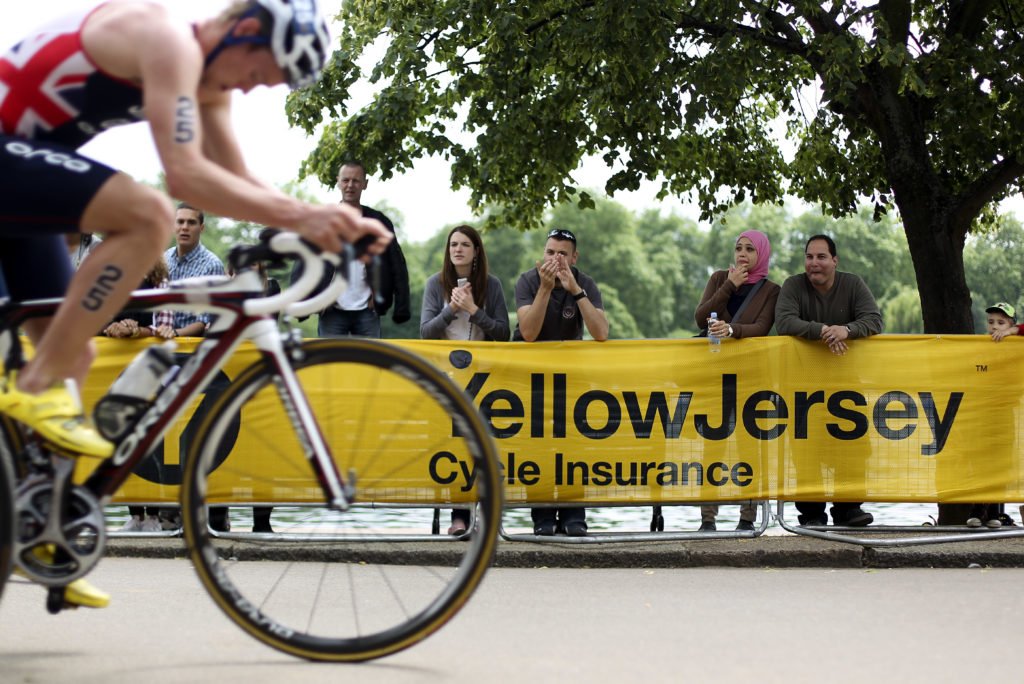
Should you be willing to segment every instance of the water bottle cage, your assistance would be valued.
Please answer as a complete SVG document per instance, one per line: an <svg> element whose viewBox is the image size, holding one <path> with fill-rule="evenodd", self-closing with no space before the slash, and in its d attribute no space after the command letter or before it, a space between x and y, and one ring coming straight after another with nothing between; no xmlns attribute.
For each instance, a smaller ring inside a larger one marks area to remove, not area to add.
<svg viewBox="0 0 1024 684"><path fill-rule="evenodd" d="M138 397L118 394L108 394L100 399L95 406L93 412L93 418L97 429L103 437L112 442L116 442L123 438L133 427L152 402Z"/></svg>

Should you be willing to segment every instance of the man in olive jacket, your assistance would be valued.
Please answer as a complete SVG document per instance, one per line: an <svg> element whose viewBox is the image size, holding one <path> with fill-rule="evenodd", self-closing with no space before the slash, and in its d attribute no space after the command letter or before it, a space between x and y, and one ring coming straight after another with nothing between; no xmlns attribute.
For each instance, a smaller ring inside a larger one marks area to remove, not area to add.
<svg viewBox="0 0 1024 684"><path fill-rule="evenodd" d="M805 273L789 277L782 286L776 306L775 326L779 335L790 335L823 342L836 355L845 354L850 340L867 337L882 332L883 322L877 303L865 282L857 275L837 271L838 259L835 242L827 235L814 235L808 241L805 248ZM834 524L844 526L865 526L873 522L873 516L861 508L862 503L835 502L831 510ZM800 525L826 525L825 502L796 502ZM826 463L824 456L821 464L836 466L836 479L864 480L866 459L846 458L843 463ZM821 482L820 465L815 464L814 472L797 472L798 478L811 487Z"/></svg>

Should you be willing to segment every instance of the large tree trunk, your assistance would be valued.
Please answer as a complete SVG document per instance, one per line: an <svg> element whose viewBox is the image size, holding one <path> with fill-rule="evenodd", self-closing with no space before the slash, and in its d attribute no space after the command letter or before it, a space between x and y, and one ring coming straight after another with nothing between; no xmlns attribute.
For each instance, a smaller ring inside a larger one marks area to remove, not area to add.
<svg viewBox="0 0 1024 684"><path fill-rule="evenodd" d="M966 228L954 224L954 219L940 210L932 211L911 208L910 212L901 211L906 235L915 270L922 310L925 333L942 334L971 334L975 333L971 307L971 298L965 275L963 253Z"/></svg>
<svg viewBox="0 0 1024 684"><path fill-rule="evenodd" d="M915 270L922 307L925 332L937 334L974 333L970 293L966 281L963 260L963 251L966 227L957 224L948 211L924 208L908 203L910 212L901 211L905 230ZM938 504L937 525L964 525L973 507L968 504Z"/></svg>

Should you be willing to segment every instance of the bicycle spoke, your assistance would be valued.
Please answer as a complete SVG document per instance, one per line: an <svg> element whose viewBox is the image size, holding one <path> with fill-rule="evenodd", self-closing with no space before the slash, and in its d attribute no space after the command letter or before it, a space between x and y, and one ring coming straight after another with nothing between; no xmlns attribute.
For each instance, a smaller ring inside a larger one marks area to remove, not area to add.
<svg viewBox="0 0 1024 684"><path fill-rule="evenodd" d="M290 413L263 366L244 373L226 390L196 438L197 454L189 456L186 477L186 534L202 580L226 612L260 639L280 649L313 659L358 660L374 657L414 644L451 617L480 579L492 555L500 510L500 479L489 434L460 390L432 367L403 352L372 343L331 341L312 344L295 371L339 473L355 482L355 504L345 511L330 509L304 453ZM246 540L259 549L248 559L244 548L235 549L240 561L227 565L200 549L212 542L196 513L204 505L273 506L273 534ZM481 514L471 539L424 554L408 552L406 541L428 536L430 511L437 506L479 506ZM442 452L449 452L477 474L468 482L440 485L425 467L427 458ZM260 563L283 563L279 568L253 569ZM452 431L455 420L463 430Z"/></svg>

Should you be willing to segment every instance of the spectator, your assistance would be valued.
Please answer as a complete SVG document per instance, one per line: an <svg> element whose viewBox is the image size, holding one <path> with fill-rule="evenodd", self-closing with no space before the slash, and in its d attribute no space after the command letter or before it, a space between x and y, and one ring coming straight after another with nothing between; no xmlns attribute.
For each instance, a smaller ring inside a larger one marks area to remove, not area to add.
<svg viewBox="0 0 1024 684"><path fill-rule="evenodd" d="M820 340L835 355L845 354L850 340L867 337L881 332L883 327L881 315L871 291L859 276L837 270L839 260L834 241L826 235L815 235L808 240L805 247L805 273L788 277L782 286L776 307L776 330L781 335L799 336L809 340ZM860 527L873 523L873 516L861 508L862 503L835 502L831 510L834 524ZM800 525L826 525L825 502L796 502ZM851 458L836 468L836 481L862 482L865 475L865 461L859 458ZM798 476L811 487L820 483L820 464L813 473L800 473L798 468Z"/></svg>
<svg viewBox="0 0 1024 684"><path fill-rule="evenodd" d="M515 294L518 320L513 339L530 342L545 341L582 340L584 327L596 341L604 341L608 338L609 325L604 312L600 291L594 280L575 267L579 256L576 237L572 232L564 229L555 229L548 232L543 261L537 262L536 267L520 275L516 283ZM531 511L535 535L551 536L560 531L569 536L585 536L587 532L586 511L581 507L560 507L556 508L536 508Z"/></svg>
<svg viewBox="0 0 1024 684"><path fill-rule="evenodd" d="M252 510L253 520L252 533L274 533L270 522L273 506L254 506ZM271 297L281 293L281 288L277 279L269 276L264 262L257 262L256 269L263 283L263 296ZM233 277L237 274L229 264L227 268L228 275ZM219 509L212 509L213 514Z"/></svg>
<svg viewBox="0 0 1024 684"><path fill-rule="evenodd" d="M191 277L226 275L222 261L199 241L205 228L204 212L184 202L178 204L175 217L175 237L176 245L167 250L164 255L172 282ZM204 336L212 318L208 312L198 313L181 311L174 313L173 337L184 336L198 337Z"/></svg>
<svg viewBox="0 0 1024 684"><path fill-rule="evenodd" d="M166 311L125 310L119 313L115 320L102 331L103 336L114 338L135 338L153 336L168 338L173 337L173 313ZM129 518L121 528L122 532L158 532L162 530L159 514L159 509L155 507L128 506ZM162 255L140 285L140 289L166 288L168 283L168 268Z"/></svg>
<svg viewBox="0 0 1024 684"><path fill-rule="evenodd" d="M106 337L122 339L126 338L157 337L168 339L174 337L174 313L164 310L153 312L142 310L124 310L101 332ZM166 288L169 281L169 270L162 255L154 267L140 284L139 289L151 289Z"/></svg>
<svg viewBox="0 0 1024 684"><path fill-rule="evenodd" d="M392 320L400 325L411 318L410 305L409 278L405 259L397 239L394 237L381 257L378 275L371 280L365 264L356 260L350 264L348 286L337 302L321 312L317 334L321 337L355 336L377 338L381 336L380 318L393 306ZM361 211L363 216L378 219L392 235L395 231L392 222L383 213L359 203L368 183L365 167L358 161L348 161L341 167L338 177L338 187L342 194L342 203Z"/></svg>
<svg viewBox="0 0 1024 684"><path fill-rule="evenodd" d="M727 270L718 270L711 275L695 313L695 321L700 328L721 338L746 338L768 335L774 323L776 304L781 287L767 279L771 252L770 241L764 233L750 229L740 234L734 249L735 264ZM736 530L753 531L758 507L751 501L743 501L740 506L740 518ZM701 505L701 532L715 532L718 504ZM709 317L712 311L717 312L717 322L708 330Z"/></svg>
<svg viewBox="0 0 1024 684"><path fill-rule="evenodd" d="M996 343L1007 337L1018 334L1019 328L1016 323L1014 306L1004 302L1000 302L986 308L986 331ZM1004 512L1004 504L974 504L966 521L967 527L974 528L986 527L990 529L998 529L1004 526L1014 526L1015 524L1011 517ZM983 460L984 467L988 473L994 468L1011 468L1004 457L1009 451L1001 453L991 453L989 458Z"/></svg>
<svg viewBox="0 0 1024 684"><path fill-rule="evenodd" d="M171 282L193 277L225 275L224 265L218 257L201 244L200 240L205 228L205 216L203 211L182 201L177 205L174 230L176 244L165 252ZM211 315L207 312L195 313L187 311L176 311L173 315L172 337L203 337L211 322ZM210 527L218 531L229 531L227 508L211 508L210 513ZM161 513L163 529L175 529L180 526L180 511L173 509L164 509ZM208 392L215 390L216 385L212 384L207 388Z"/></svg>
<svg viewBox="0 0 1024 684"><path fill-rule="evenodd" d="M441 271L430 276L425 285L421 314L420 335L427 339L508 341L510 328L507 306L500 280L489 273L486 254L479 232L467 225L460 225L449 231ZM448 534L457 536L466 533L470 520L469 511L465 509L453 509Z"/></svg>

